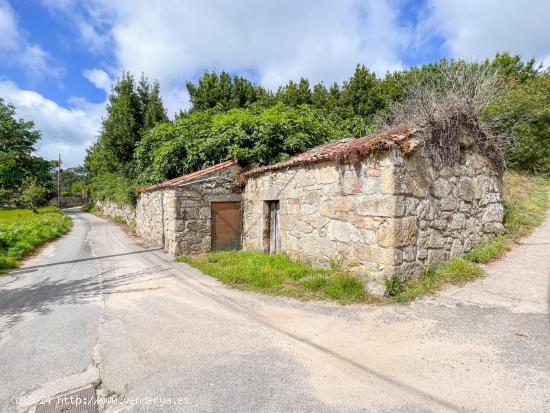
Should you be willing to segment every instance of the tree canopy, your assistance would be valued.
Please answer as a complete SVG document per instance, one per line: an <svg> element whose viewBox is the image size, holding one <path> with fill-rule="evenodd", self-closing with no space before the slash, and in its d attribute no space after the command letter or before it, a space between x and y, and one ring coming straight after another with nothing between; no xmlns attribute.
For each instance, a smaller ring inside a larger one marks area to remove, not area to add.
<svg viewBox="0 0 550 413"><path fill-rule="evenodd" d="M52 163L40 157L34 155L35 145L41 137L40 131L36 130L33 122L16 118L15 107L11 104L7 104L0 97L0 205L19 203L21 191L26 181L32 182L34 186L44 188L41 192L44 198L52 191L50 171Z"/></svg>
<svg viewBox="0 0 550 413"><path fill-rule="evenodd" d="M161 99L158 82L150 83L143 74L138 84L129 73L125 73L112 88L98 141L89 149L85 164L90 177L90 188L94 197L115 199L121 202L133 202L137 186L161 181L236 157L243 166L261 165L279 161L308 148L336 138L364 136L383 124L391 124L396 105L405 101L413 86L437 83L445 71L456 64L476 68L495 68L507 90L502 99L486 108L485 115L502 119L495 128L506 128L516 131L516 143L505 151L509 166L539 172L550 171L548 145L549 74L541 70L533 59L525 61L518 57L502 52L493 59L478 63L446 60L390 73L381 78L360 63L346 81L329 85L322 83L311 84L307 78L292 80L272 91L242 76L207 71L195 82L186 82L191 106L180 112L173 121L168 119Z"/></svg>

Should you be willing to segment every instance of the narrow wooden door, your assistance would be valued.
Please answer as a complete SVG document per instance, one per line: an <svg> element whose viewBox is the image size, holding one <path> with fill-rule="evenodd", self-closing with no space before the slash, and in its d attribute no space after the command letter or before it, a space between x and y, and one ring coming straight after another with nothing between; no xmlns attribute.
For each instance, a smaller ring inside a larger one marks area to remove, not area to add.
<svg viewBox="0 0 550 413"><path fill-rule="evenodd" d="M240 249L241 245L242 218L241 213L241 204L238 202L211 202L211 241L213 250L223 250Z"/></svg>
<svg viewBox="0 0 550 413"><path fill-rule="evenodd" d="M280 217L279 213L280 207L279 201L269 201L269 216L270 238L270 243L269 252L274 253L279 252L281 248L280 232L279 223Z"/></svg>

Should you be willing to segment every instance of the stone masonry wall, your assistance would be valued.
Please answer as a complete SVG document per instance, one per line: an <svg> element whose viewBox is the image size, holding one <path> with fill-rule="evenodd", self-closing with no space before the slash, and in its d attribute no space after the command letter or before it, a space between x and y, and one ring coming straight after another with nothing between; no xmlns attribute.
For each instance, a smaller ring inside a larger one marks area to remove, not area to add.
<svg viewBox="0 0 550 413"><path fill-rule="evenodd" d="M126 205L120 205L116 203L109 201L97 201L95 205L103 214L113 219L117 218L121 218L129 225L134 225L136 217L136 213L135 209L130 206Z"/></svg>
<svg viewBox="0 0 550 413"><path fill-rule="evenodd" d="M162 246L169 252L173 254L196 254L211 251L211 202L241 202L241 188L236 182L237 166L232 166L205 176L201 176L194 181L186 182L177 187L141 193L138 201L136 219L138 235L151 244Z"/></svg>
<svg viewBox="0 0 550 413"><path fill-rule="evenodd" d="M170 204L174 205L175 192L172 188L150 192L146 192L141 194L138 200L136 210L136 233L150 245L157 246L163 246L167 245L167 251L171 248L175 251L175 235L169 231L169 226L162 224L171 213L167 206Z"/></svg>
<svg viewBox="0 0 550 413"><path fill-rule="evenodd" d="M239 170L238 166L233 166L219 171L206 177L202 177L195 182L188 183L176 188L174 216L170 218L169 223L172 227L175 234L176 246L176 252L190 255L208 252L211 250L211 202L241 202L241 188L236 182L236 177Z"/></svg>
<svg viewBox="0 0 550 413"><path fill-rule="evenodd" d="M399 207L394 222L396 257L396 265L400 267L399 273L405 278L419 274L423 265L440 263L468 251L475 245L505 231L502 222L504 217L502 180L492 167L488 159L475 152L465 149L459 163L436 170L427 160L416 153L405 159L397 153L394 174L394 190ZM416 236L405 241L399 239L399 233L416 232Z"/></svg>
<svg viewBox="0 0 550 413"><path fill-rule="evenodd" d="M280 222L281 250L287 253L291 258L326 267L332 262L340 264L361 276L368 283L378 279L395 266L393 245L385 240L391 227L390 222L396 213L396 204L393 192L393 162L389 153L385 153L378 159L366 159L354 165L345 164L337 165L333 162L316 163L283 170L269 172L248 178L243 195L244 222L243 235L243 249L267 251L267 246L263 238L266 213L266 200L280 200ZM371 286L378 288L378 282Z"/></svg>
<svg viewBox="0 0 550 413"><path fill-rule="evenodd" d="M474 245L503 230L502 182L485 158L477 154L467 152L459 165L438 171L427 165L420 155L414 154L405 159L400 150L395 149L352 165L327 162L300 166L288 169L268 172L248 178L243 195L243 249L267 251L264 239L264 228L267 210L266 201L280 200L280 214L281 249L292 258L321 266L336 262L362 277L368 289L375 293L382 293L383 278L396 274L404 278L417 277L425 264L440 262L468 250Z"/></svg>

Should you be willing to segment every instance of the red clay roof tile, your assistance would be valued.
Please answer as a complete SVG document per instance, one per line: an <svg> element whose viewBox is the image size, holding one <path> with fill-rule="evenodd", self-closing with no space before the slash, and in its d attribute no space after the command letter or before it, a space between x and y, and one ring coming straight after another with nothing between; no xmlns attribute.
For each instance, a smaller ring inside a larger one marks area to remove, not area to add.
<svg viewBox="0 0 550 413"><path fill-rule="evenodd" d="M250 177L264 172L278 170L295 166L331 160L335 161L346 160L357 160L367 155L377 149L386 149L396 144L403 144L412 136L413 132L409 126L403 126L380 134L366 136L359 138L350 138L333 141L323 145L310 149L285 161L270 165L262 166L254 168L242 175L245 177Z"/></svg>
<svg viewBox="0 0 550 413"><path fill-rule="evenodd" d="M185 175L160 183L138 189L138 192L148 192L156 190L161 189L176 187L181 184L195 179L224 169L237 164L237 160L232 160L223 162L201 170Z"/></svg>

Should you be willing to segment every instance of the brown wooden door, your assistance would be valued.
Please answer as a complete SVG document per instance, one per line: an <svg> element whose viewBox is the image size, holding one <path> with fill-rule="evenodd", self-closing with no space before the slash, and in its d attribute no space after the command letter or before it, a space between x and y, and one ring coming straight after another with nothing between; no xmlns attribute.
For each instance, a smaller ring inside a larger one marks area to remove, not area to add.
<svg viewBox="0 0 550 413"><path fill-rule="evenodd" d="M242 225L241 206L240 202L211 202L211 208L212 226L211 230L212 250L221 250L240 249L241 245L241 233Z"/></svg>

